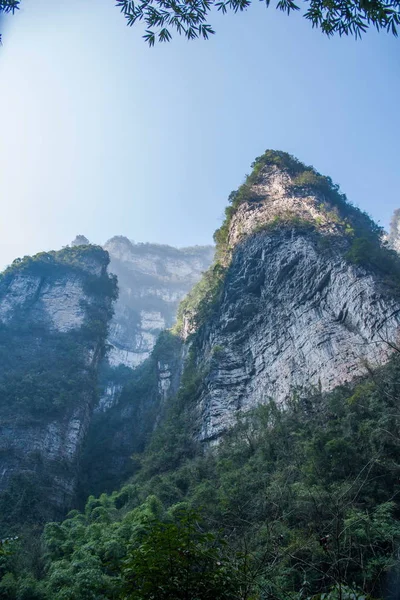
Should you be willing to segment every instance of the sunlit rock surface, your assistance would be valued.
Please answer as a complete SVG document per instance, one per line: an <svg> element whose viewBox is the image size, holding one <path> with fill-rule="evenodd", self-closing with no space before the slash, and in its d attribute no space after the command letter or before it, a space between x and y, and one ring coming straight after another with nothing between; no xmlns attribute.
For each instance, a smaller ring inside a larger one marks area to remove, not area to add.
<svg viewBox="0 0 400 600"><path fill-rule="evenodd" d="M111 347L108 354L109 363L113 366L123 365L135 367L142 363L149 355L153 348L158 335L163 329L171 327L174 323L179 302L200 278L202 274L212 262L214 251L212 246L197 246L179 249L164 245L134 243L122 236L116 236L109 240L104 247L110 254L110 271L118 276L120 294L115 307L115 315L112 321L108 340Z"/></svg>
<svg viewBox="0 0 400 600"><path fill-rule="evenodd" d="M400 320L400 298L388 279L381 274L350 263L346 258L351 238L343 233L344 227L316 193L295 194L289 186L290 176L273 167L265 170L254 190L257 199L241 204L232 219L228 238L233 251L221 298L212 317L199 331L200 344L199 361L207 373L204 392L198 405L198 438L204 440L216 439L236 421L237 414L272 399L283 404L294 394L313 388L328 391L365 373L368 365L374 367L388 360L391 350L388 343L398 340ZM267 227L288 215L301 224ZM304 220L318 223L317 231L300 226Z"/></svg>
<svg viewBox="0 0 400 600"><path fill-rule="evenodd" d="M400 319L400 302L389 294L381 281L361 268L350 265L344 260L340 251L320 252L317 239L292 231L284 231L273 234L260 233L240 245L236 250L224 290L223 299L216 316L205 330L203 352L208 358L210 369L206 382L207 390L202 397L200 437L204 439L217 436L234 422L237 410L246 410L271 398L283 404L296 389L312 386L327 391L366 372L366 365L374 366L385 362L391 351L385 340L392 341L397 335Z"/></svg>
<svg viewBox="0 0 400 600"><path fill-rule="evenodd" d="M390 229L388 237L388 242L391 247L398 252L400 252L400 209L396 209L393 214L390 225Z"/></svg>

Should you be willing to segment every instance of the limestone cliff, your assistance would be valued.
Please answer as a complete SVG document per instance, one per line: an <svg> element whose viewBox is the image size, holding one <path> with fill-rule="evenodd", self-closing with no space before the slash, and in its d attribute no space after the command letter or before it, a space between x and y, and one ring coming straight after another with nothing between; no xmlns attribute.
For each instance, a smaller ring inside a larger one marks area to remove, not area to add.
<svg viewBox="0 0 400 600"><path fill-rule="evenodd" d="M100 365L98 385L100 394L89 429L82 456L83 466L80 475L80 494L83 500L90 493L100 493L121 483L133 470L132 454L142 450L157 421L161 416L165 400L177 389L181 364L180 353L172 352L167 341L169 337L166 332L156 345L156 340L161 332L175 323L177 309L180 301L200 278L211 263L214 255L214 246L178 248L154 244L136 244L121 236L115 236L104 245L111 259L109 270L118 277L119 297L116 303L107 341L107 355ZM87 243L87 239L80 234L70 245ZM171 337L172 348L177 347Z"/></svg>
<svg viewBox="0 0 400 600"><path fill-rule="evenodd" d="M389 244L395 251L400 252L400 209L396 209L393 214L390 224L390 229L388 237L387 235L387 240Z"/></svg>
<svg viewBox="0 0 400 600"><path fill-rule="evenodd" d="M97 368L104 351L108 322L112 314L112 301L116 295L116 281L107 274L108 254L98 246L80 246L16 260L0 277L0 509L2 525L22 522L26 518L38 522L56 516L69 506L74 494L81 448L90 420L96 395Z"/></svg>
<svg viewBox="0 0 400 600"><path fill-rule="evenodd" d="M232 206L228 208L226 221L216 235L218 261L184 303L180 313L181 331L195 351L198 365L206 374L197 406L197 437L202 440L214 440L235 421L238 411L245 411L271 398L281 403L311 387L326 391L365 373L368 365L373 367L384 363L392 352L389 344L397 341L400 322L400 269L397 255L381 246L381 231L367 216L350 205L332 182L284 153L268 153L256 161L254 170L240 190L231 196Z"/></svg>
<svg viewBox="0 0 400 600"><path fill-rule="evenodd" d="M215 235L217 258L201 278L213 258L213 247L180 249L150 244L135 244L122 237L112 238L105 246L111 257L110 271L119 277L120 297L108 332L116 286L115 278L107 274L108 253L79 236L70 248L18 261L0 278L0 514L22 521L24 510L37 521L56 516L70 504L78 483L82 502L89 493L114 489L134 472L133 453L141 452L171 406L197 441L214 442L234 423L238 415L271 398L282 405L314 388L326 392L386 362L397 343L400 324L400 258L382 242L382 230L364 213L350 205L333 182L285 153L268 151L254 163L254 170L240 189L231 194L225 221ZM173 325L179 300L196 284L181 303L174 332L165 332L155 341L160 331ZM107 345L110 358L97 367ZM100 387L105 391L95 407L96 392Z"/></svg>
<svg viewBox="0 0 400 600"><path fill-rule="evenodd" d="M214 248L210 246L198 246L178 249L170 246L144 243L134 243L122 236L116 236L109 240L104 247L110 254L110 272L117 274L120 292L115 308L115 314L110 327L109 343L111 347L108 354L109 365L116 366L121 364L131 367L139 365L148 357L155 344L158 335L163 329L170 328L174 324L179 303L210 265L214 255Z"/></svg>
<svg viewBox="0 0 400 600"><path fill-rule="evenodd" d="M191 356L185 367L197 376L188 375L191 388L186 394L181 386L178 396L190 398L186 409L197 440L209 442L218 438L235 422L237 415L271 398L284 405L295 394L308 393L310 388L328 391L365 373L367 368L383 364L391 354L390 343L396 342L400 320L400 263L396 255L381 244L382 231L368 216L350 205L333 182L286 154L272 152L256 160L253 172L239 190L231 194L225 222L216 233L216 261L180 304L175 332L186 342L181 346L171 338L163 350L163 343L131 376L120 369L105 375L109 390L101 399L108 411L96 414L85 451L86 492L101 492L103 486L110 490L134 471L131 453L141 452L179 388L184 356ZM125 320L129 298L144 298L143 310L147 310L156 297L165 301L172 298L155 285L168 284L149 246L136 247L126 240L117 239L114 254L127 265L134 255L133 270L119 269L121 298L113 329L122 347L123 334L130 335L138 321ZM136 276L140 265L142 278L152 276L151 295L146 297L144 281ZM130 349L139 356L137 345Z"/></svg>

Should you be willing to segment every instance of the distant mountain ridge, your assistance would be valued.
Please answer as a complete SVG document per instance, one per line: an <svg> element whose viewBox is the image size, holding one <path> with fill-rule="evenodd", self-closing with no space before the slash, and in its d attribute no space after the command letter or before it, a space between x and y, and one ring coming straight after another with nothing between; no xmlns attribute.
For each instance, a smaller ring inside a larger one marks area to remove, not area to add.
<svg viewBox="0 0 400 600"><path fill-rule="evenodd" d="M124 365L134 367L142 363L149 355L155 344L157 337L162 330L173 326L179 303L199 279L212 262L214 254L214 246L197 246L178 249L172 246L147 243L135 243L123 236L115 236L105 243L104 248L110 255L110 271L118 276L119 298L115 306L115 314L111 323L108 341L111 347L108 353L108 360L112 366Z"/></svg>

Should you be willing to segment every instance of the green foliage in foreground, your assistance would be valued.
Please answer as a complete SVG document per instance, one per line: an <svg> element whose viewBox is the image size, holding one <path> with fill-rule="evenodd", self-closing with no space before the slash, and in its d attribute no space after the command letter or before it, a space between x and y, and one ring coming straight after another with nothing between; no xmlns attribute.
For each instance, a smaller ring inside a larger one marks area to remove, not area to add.
<svg viewBox="0 0 400 600"><path fill-rule="evenodd" d="M28 585L33 598L56 600L182 598L192 599L227 598L234 600L283 600L315 597L333 599L394 598L400 579L398 552L400 541L400 415L398 410L400 389L400 359L397 355L387 366L353 387L342 387L325 397L317 392L294 397L285 411L280 409L271 401L241 419L215 450L203 452L187 444L190 434L181 406L200 385L192 365L183 386L188 396L177 399L181 408L159 428L141 462L143 467L130 483L114 494L90 498L83 513L73 511L63 523L48 524L43 537L44 551L38 554L29 570L22 542L11 556L1 557L0 598L24 598L19 590ZM198 582L199 572L204 574L204 589ZM175 454L168 458L168 441ZM180 589L187 589L187 596L180 596ZM162 446L167 454L162 461Z"/></svg>
<svg viewBox="0 0 400 600"><path fill-rule="evenodd" d="M44 534L45 555L42 573L46 575L40 581L31 575L18 574L16 570L4 571L12 565L12 557L0 563L0 597L9 599L32 598L59 600L104 600L109 599L144 600L235 600L243 578L244 557L237 553L234 562L227 550L227 543L216 534L205 531L197 512L185 507L178 507L166 512L155 497L150 497L137 509L125 513L116 520L117 512L115 507L124 495L114 493L112 497L101 496L99 500L90 497L84 515L74 510L62 524L51 523L47 525ZM21 593L28 586L32 596Z"/></svg>
<svg viewBox="0 0 400 600"><path fill-rule="evenodd" d="M179 511L172 522L155 521L147 525L139 538L139 546L129 552L123 571L125 582L126 597L135 600L168 600L173 598L177 600L232 600L237 597L238 572L234 569L223 552L224 545L219 542L214 534L203 531L200 526L195 512L183 509Z"/></svg>
<svg viewBox="0 0 400 600"><path fill-rule="evenodd" d="M183 35L189 40L199 38L207 39L211 35L215 33L211 25L207 23L210 12L215 8L224 14L231 10L236 13L246 10L251 4L251 0L195 0L189 4L168 0L153 0L134 3L129 0L117 0L117 4L127 20L129 27L139 22L144 22L145 30L144 39L152 46L157 42L169 42L172 37L171 30ZM397 37L397 28L400 23L400 12L398 0L386 0L369 3L351 0L337 1L327 3L320 0L312 0L306 4L306 9L303 16L315 27L321 29L326 35L331 36L335 34L344 35L353 35L358 39L372 25L378 30L384 29ZM292 0L279 0L275 5L277 9L289 14L294 11L301 10L301 5L297 4ZM270 0L264 0L267 7L271 4Z"/></svg>

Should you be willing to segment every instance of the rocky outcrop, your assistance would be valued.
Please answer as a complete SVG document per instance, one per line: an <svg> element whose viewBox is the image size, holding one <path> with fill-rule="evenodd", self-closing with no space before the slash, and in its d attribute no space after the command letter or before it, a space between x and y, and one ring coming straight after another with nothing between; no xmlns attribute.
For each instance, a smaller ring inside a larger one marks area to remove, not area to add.
<svg viewBox="0 0 400 600"><path fill-rule="evenodd" d="M341 247L321 250L319 237L292 230L283 229L272 233L262 232L251 237L236 248L225 284L222 298L217 314L202 332L202 354L209 366L209 373L206 379L206 389L200 404L201 418L200 439L215 438L235 421L237 410L245 411L271 398L283 404L292 394L311 387L326 391L365 373L367 365L374 367L386 361L391 351L385 340L394 342L400 323L400 299L392 297L382 279L364 269L350 264L344 259Z"/></svg>
<svg viewBox="0 0 400 600"><path fill-rule="evenodd" d="M92 246L78 249L65 249L57 253L45 253L18 261L0 277L0 502L2 520L10 513L17 522L27 517L39 521L56 516L69 506L74 495L81 449L89 424L96 396L97 367L104 351L107 325L112 313L111 303L116 294L116 282L107 274L108 254L99 247ZM24 502L31 507L24 516Z"/></svg>
<svg viewBox="0 0 400 600"><path fill-rule="evenodd" d="M136 244L121 235L108 240L104 247L110 253L110 272L117 274L120 292L115 308L115 314L110 327L108 361L113 366L123 365L134 367L140 364L150 355L159 334L163 329L170 328L174 324L179 303L213 261L214 250L212 246L197 246L179 249L169 246L153 244Z"/></svg>
<svg viewBox="0 0 400 600"><path fill-rule="evenodd" d="M389 234L387 239L390 246L392 248L399 253L400 251L400 209L396 209L393 214L390 224L390 229Z"/></svg>
<svg viewBox="0 0 400 600"><path fill-rule="evenodd" d="M307 393L312 388L325 392L366 373L367 366L375 367L387 361L391 353L390 343L397 341L400 323L400 295L393 278L383 269L361 264L357 253L375 234L375 226L368 223L368 218L351 206L345 207L342 196L329 195L310 185L299 188L296 182L302 179L274 165L266 164L246 191L247 197L236 208L229 221L226 236L226 249L220 255L229 257L221 292L211 314L198 330L194 341L198 364L207 373L198 405L198 439L206 441L216 439L235 422L238 412L244 412L271 398L284 405L293 394ZM184 330L192 334L196 328L192 314L184 322Z"/></svg>

